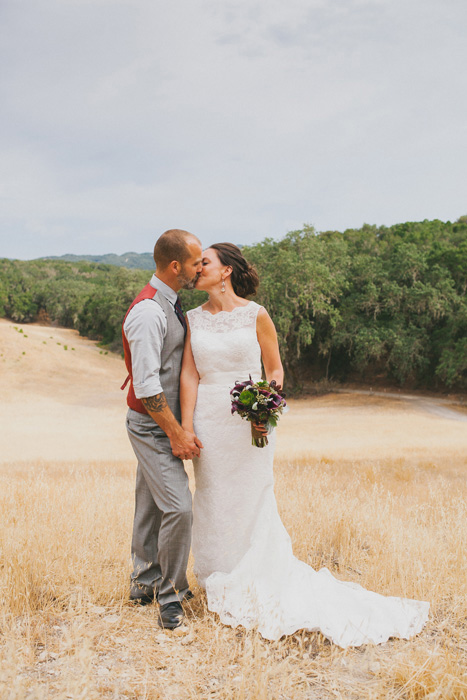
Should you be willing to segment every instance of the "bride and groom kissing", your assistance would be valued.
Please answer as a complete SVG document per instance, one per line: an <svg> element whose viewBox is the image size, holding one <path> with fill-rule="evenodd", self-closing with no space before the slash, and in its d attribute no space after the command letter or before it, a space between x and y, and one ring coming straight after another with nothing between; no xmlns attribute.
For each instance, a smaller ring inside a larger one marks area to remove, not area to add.
<svg viewBox="0 0 467 700"><path fill-rule="evenodd" d="M159 603L159 625L170 630L184 623L183 601L192 597L187 578L188 555L192 544L195 577L206 593L208 609L217 613L223 624L257 629L264 638L274 640L302 629L319 632L341 647L384 642L391 637L409 638L420 631L428 618L429 603L380 595L353 583L340 581L324 568L317 572L294 557L290 539L280 519L274 493L273 466L275 434L270 435L268 445L260 449L252 444L249 424L231 413L230 391L237 381L260 380L263 370L267 380L283 384L283 372L275 327L265 308L247 298L255 294L259 281L256 270L249 264L238 247L230 243L213 244L203 252L198 238L184 230L172 229L159 236L154 249L156 273L132 303L123 321L123 344L129 384L126 427L137 460L130 599L135 604ZM181 288L206 290L209 299L184 317L177 293ZM196 486L193 504L183 460L193 459Z"/></svg>

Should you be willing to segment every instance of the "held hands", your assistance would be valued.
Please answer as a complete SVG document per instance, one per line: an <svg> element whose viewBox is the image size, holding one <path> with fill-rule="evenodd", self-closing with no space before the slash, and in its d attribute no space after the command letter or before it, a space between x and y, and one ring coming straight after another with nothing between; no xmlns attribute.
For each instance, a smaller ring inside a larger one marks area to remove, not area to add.
<svg viewBox="0 0 467 700"><path fill-rule="evenodd" d="M201 442L194 433L193 431L180 428L180 431L174 436L170 438L170 441L173 455L183 460L187 460L191 459L195 456L200 457L200 451L203 447Z"/></svg>

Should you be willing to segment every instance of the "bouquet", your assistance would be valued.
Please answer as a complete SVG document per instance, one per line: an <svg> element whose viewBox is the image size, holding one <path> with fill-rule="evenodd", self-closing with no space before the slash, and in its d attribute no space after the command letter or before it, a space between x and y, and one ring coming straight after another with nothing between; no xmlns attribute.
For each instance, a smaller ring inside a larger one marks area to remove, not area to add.
<svg viewBox="0 0 467 700"><path fill-rule="evenodd" d="M237 382L230 393L232 405L231 410L232 414L237 413L243 418L252 423L251 428L253 446L262 447L268 444L267 436L255 428L255 424L263 424L270 432L277 424L280 415L286 407L285 394L279 393L280 388L273 379L270 383L263 381L253 382L250 375L249 381Z"/></svg>

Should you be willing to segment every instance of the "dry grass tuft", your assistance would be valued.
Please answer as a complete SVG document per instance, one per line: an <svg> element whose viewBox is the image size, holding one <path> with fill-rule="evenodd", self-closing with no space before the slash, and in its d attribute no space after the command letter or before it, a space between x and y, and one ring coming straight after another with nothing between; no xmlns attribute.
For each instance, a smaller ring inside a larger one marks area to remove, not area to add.
<svg viewBox="0 0 467 700"><path fill-rule="evenodd" d="M1 648L0 696L10 700L50 698L65 699L121 698L162 699L208 698L244 700L354 698L467 699L466 661L467 569L465 554L467 539L467 487L461 475L466 464L427 460L309 460L302 456L278 459L276 490L283 520L292 537L296 555L314 567L328 566L338 578L356 581L381 593L426 599L433 603L429 625L417 639L342 651L317 634L303 632L271 644L257 634L223 627L206 608L205 598L189 571L196 599L186 606L188 625L172 634L157 627L157 606L135 609L127 604L130 538L133 507L133 464L124 462L54 463L12 463L3 465L0 477L0 497L2 565L0 575L2 641Z"/></svg>

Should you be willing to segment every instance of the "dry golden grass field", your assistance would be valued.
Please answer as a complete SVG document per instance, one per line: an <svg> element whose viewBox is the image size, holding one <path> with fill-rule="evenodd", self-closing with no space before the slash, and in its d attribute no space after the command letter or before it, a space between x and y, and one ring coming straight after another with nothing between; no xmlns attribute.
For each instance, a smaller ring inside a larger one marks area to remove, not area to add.
<svg viewBox="0 0 467 700"><path fill-rule="evenodd" d="M254 633L222 626L206 608L204 595L188 570L195 599L186 605L187 625L171 633L158 629L156 605L136 610L127 604L135 461L124 430L125 400L119 387L125 377L123 362L69 330L0 322L1 422L0 487L0 698L11 700L93 700L97 699L180 700L197 698L219 700L435 699L467 699L467 414L454 406L439 405L434 401L340 394L290 402L291 410L280 422L276 463L276 493L282 518L292 538L296 555L317 569L325 565L339 578L355 581L381 593L429 600L432 606L428 625L418 637L408 641L392 640L383 645L340 650L315 633L301 632L272 644Z"/></svg>

